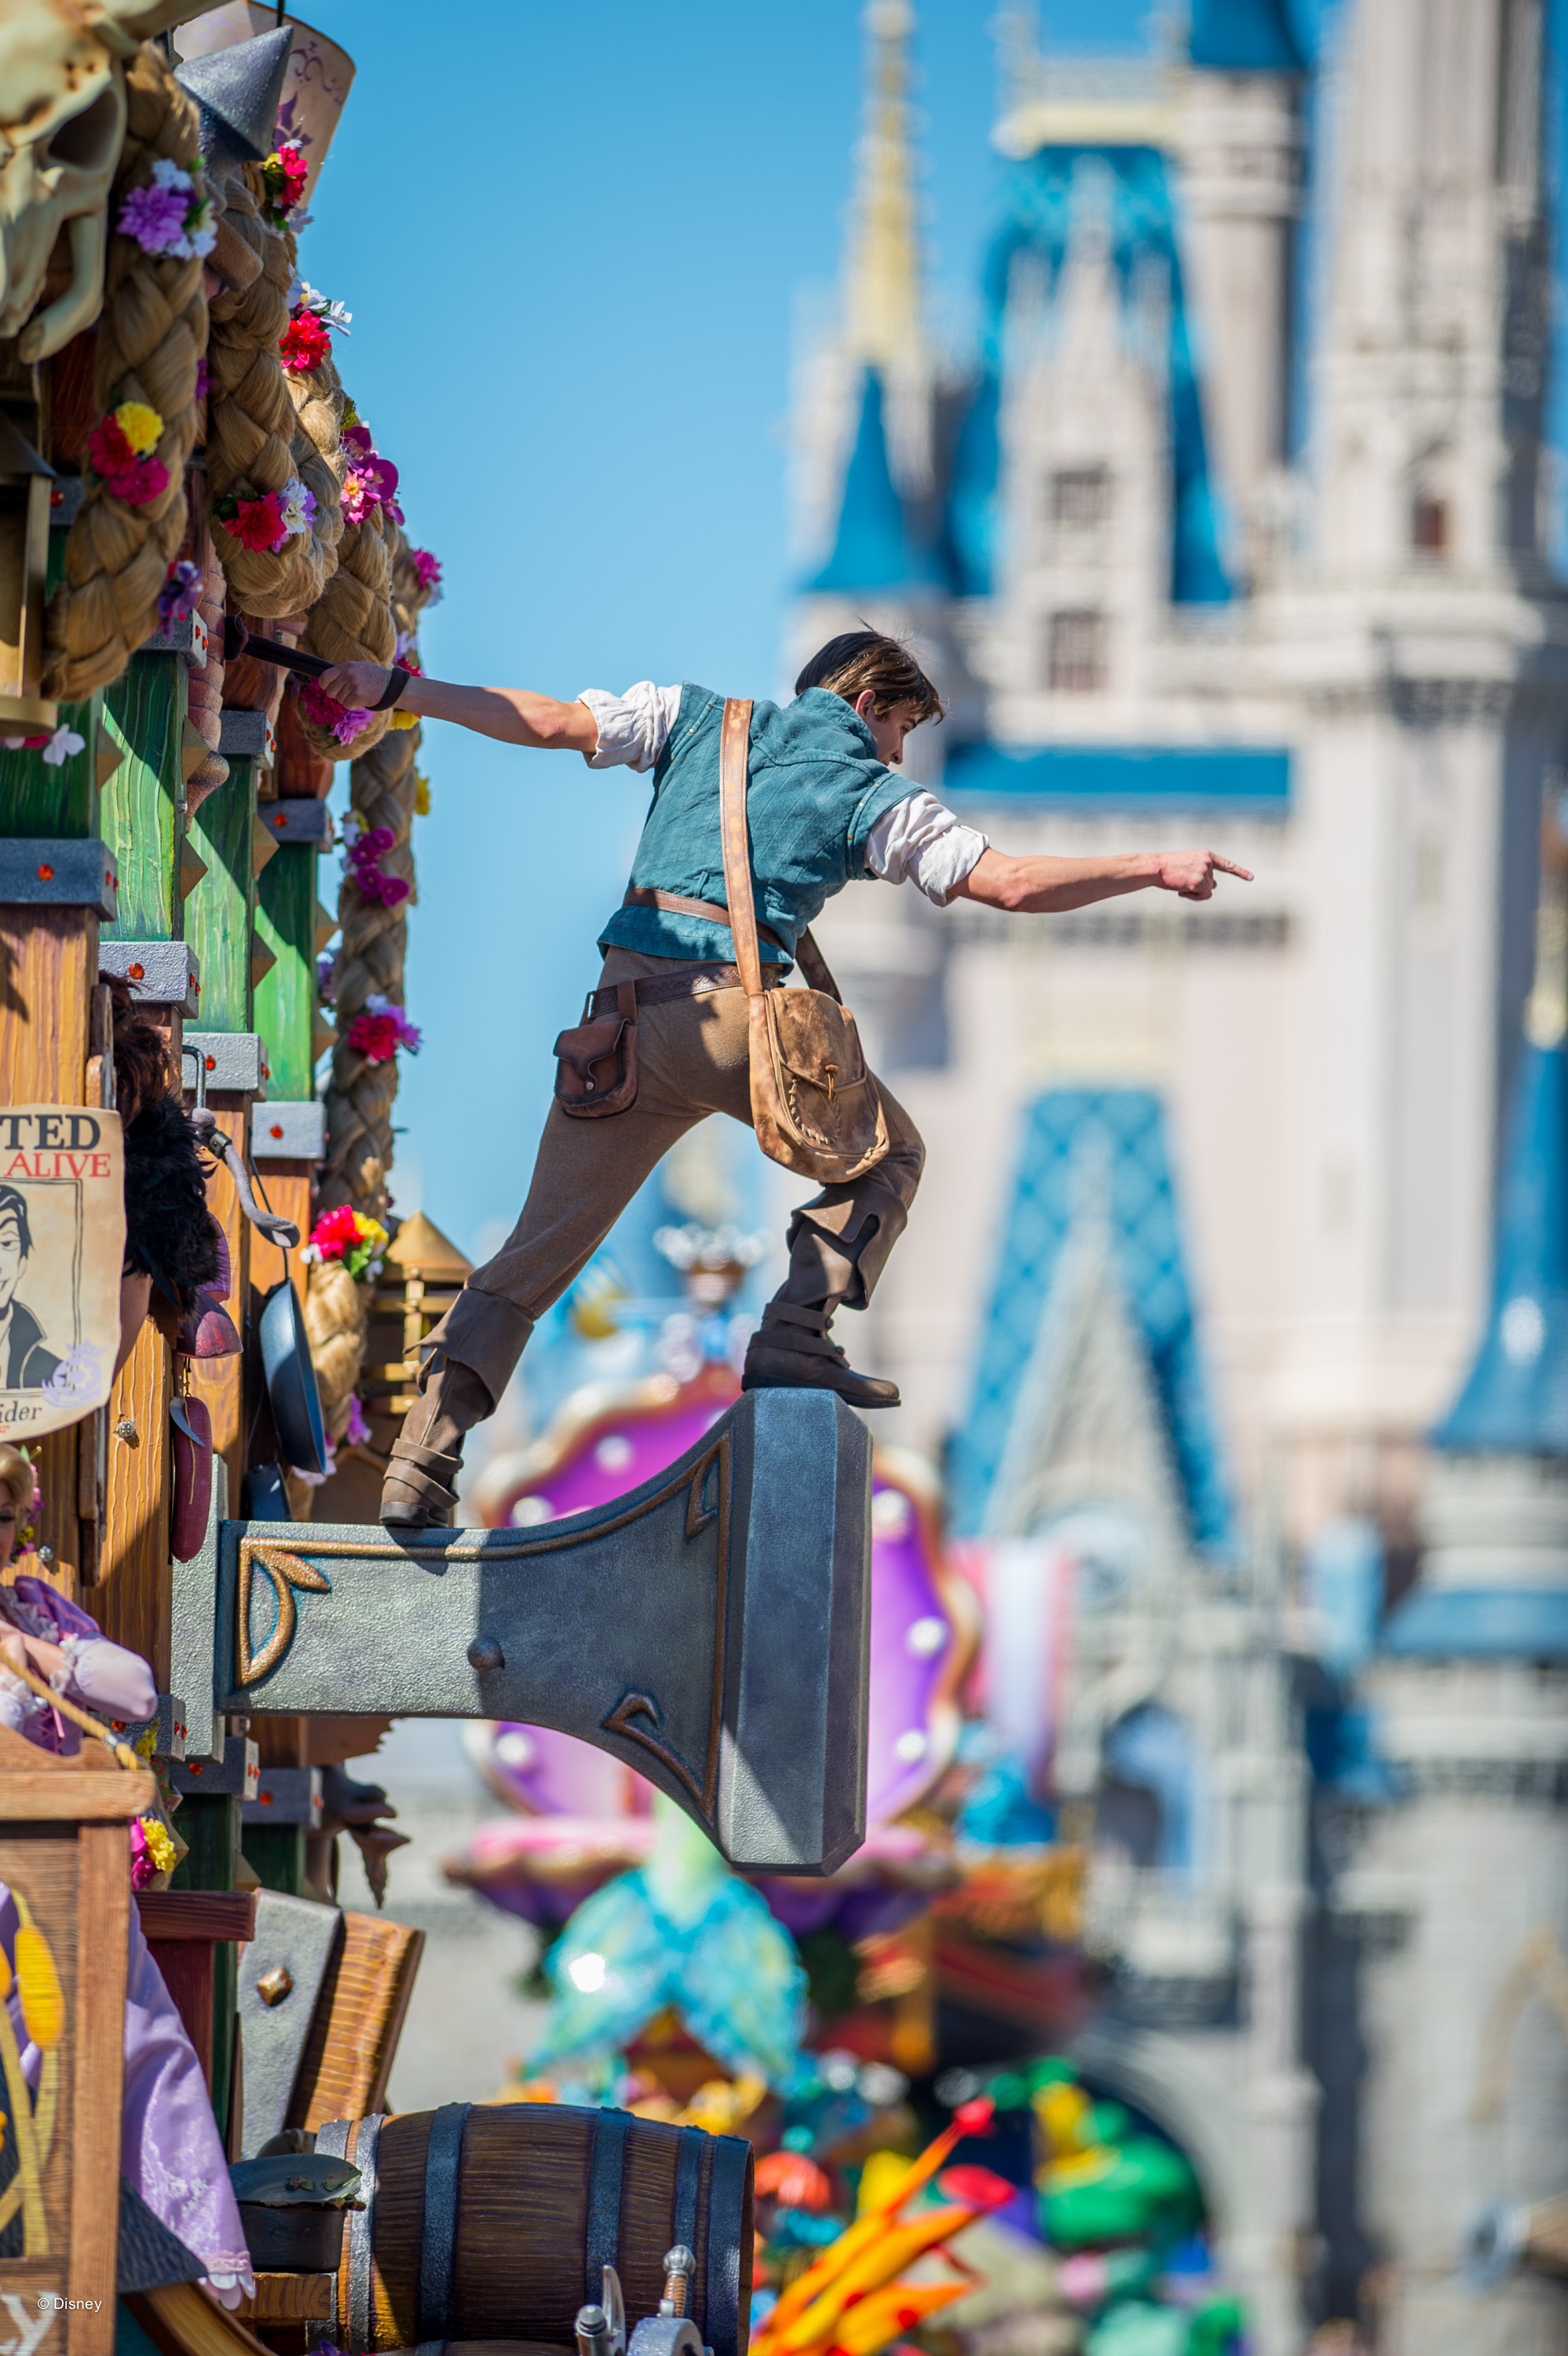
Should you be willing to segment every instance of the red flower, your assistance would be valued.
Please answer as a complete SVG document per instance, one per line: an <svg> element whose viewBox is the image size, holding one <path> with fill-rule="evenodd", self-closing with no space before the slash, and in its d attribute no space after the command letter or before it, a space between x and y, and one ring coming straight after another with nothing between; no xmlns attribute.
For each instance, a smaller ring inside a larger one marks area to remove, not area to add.
<svg viewBox="0 0 1568 2356"><path fill-rule="evenodd" d="M225 530L248 548L260 552L274 552L285 538L282 503L277 494L270 494L261 499L238 501L236 515L222 519Z"/></svg>
<svg viewBox="0 0 1568 2356"><path fill-rule="evenodd" d="M88 451L89 464L111 493L133 506L145 506L161 494L168 484L168 470L164 462L154 455L137 456L113 413L101 420L90 437Z"/></svg>
<svg viewBox="0 0 1568 2356"><path fill-rule="evenodd" d="M354 1248L360 1239L352 1206L345 1205L337 1206L319 1218L309 1238L323 1260L340 1257Z"/></svg>
<svg viewBox="0 0 1568 2356"><path fill-rule="evenodd" d="M315 370L331 352L331 338L314 314L302 311L293 317L279 343L283 367L293 373L306 373Z"/></svg>
<svg viewBox="0 0 1568 2356"><path fill-rule="evenodd" d="M136 455L114 415L111 413L103 418L90 437L88 447L89 460L95 472L107 481L134 466Z"/></svg>
<svg viewBox="0 0 1568 2356"><path fill-rule="evenodd" d="M365 1012L356 1018L348 1033L348 1045L364 1054L368 1062L376 1064L391 1059L400 1043L398 1023L391 1015Z"/></svg>

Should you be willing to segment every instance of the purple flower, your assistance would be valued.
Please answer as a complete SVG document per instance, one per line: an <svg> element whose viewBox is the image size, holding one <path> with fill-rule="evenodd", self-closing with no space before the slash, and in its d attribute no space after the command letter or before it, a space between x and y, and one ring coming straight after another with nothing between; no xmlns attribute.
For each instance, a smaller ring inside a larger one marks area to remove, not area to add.
<svg viewBox="0 0 1568 2356"><path fill-rule="evenodd" d="M120 232L133 239L148 255L167 252L184 239L186 217L190 201L188 178L185 189L167 186L153 186L130 190L123 203L117 225Z"/></svg>
<svg viewBox="0 0 1568 2356"><path fill-rule="evenodd" d="M210 391L211 380L210 370L207 359L203 357L197 361L196 391L196 398L200 399L208 397Z"/></svg>
<svg viewBox="0 0 1568 2356"><path fill-rule="evenodd" d="M364 1412L363 1405L357 1393L350 1394L347 1419L344 1437L347 1443L352 1445L363 1445L370 1440L370 1428Z"/></svg>
<svg viewBox="0 0 1568 2356"><path fill-rule="evenodd" d="M158 598L160 618L165 630L176 620L186 618L195 611L199 601L204 578L201 569L190 561L181 560L170 565Z"/></svg>
<svg viewBox="0 0 1568 2356"><path fill-rule="evenodd" d="M334 996L335 953L325 951L318 955L316 970L318 996L324 1003L332 1004Z"/></svg>

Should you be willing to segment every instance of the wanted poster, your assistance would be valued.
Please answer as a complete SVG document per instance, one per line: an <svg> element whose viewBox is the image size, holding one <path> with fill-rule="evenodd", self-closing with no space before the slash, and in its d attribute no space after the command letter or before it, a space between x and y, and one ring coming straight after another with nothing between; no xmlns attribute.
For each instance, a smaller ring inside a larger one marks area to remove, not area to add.
<svg viewBox="0 0 1568 2356"><path fill-rule="evenodd" d="M119 1342L121 1279L125 1242L123 1138L118 1113L77 1106L33 1105L0 1108L0 1438L21 1443L76 1421L108 1400Z"/></svg>

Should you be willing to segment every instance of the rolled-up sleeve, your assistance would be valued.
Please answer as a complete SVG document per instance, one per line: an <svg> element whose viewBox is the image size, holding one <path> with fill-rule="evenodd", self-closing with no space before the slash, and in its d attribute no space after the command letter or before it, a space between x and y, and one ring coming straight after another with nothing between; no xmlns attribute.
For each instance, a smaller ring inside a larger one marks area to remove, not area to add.
<svg viewBox="0 0 1568 2356"><path fill-rule="evenodd" d="M596 688L581 691L577 700L584 703L594 719L598 734L596 749L586 756L589 767L598 768L624 766L645 772L656 764L679 710L680 686L663 688L645 680L618 696Z"/></svg>
<svg viewBox="0 0 1568 2356"><path fill-rule="evenodd" d="M936 905L946 905L957 886L972 871L989 841L983 833L966 825L928 793L918 789L880 819L867 841L866 864L870 874L895 884L911 881Z"/></svg>

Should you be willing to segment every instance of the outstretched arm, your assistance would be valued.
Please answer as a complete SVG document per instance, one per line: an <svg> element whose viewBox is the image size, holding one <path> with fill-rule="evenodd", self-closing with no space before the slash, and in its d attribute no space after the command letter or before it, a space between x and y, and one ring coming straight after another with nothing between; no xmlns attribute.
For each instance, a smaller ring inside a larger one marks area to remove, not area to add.
<svg viewBox="0 0 1568 2356"><path fill-rule="evenodd" d="M526 690L460 686L418 676L411 678L398 701L398 709L423 717L445 720L502 742L531 748L572 750L592 755L598 742L597 723L588 707L580 701L566 702ZM355 661L336 666L322 677L325 691L349 709L373 709L386 690L391 674L386 667Z"/></svg>
<svg viewBox="0 0 1568 2356"><path fill-rule="evenodd" d="M963 896L997 908L1018 913L1061 913L1147 888L1168 890L1190 900L1205 900L1211 896L1221 872L1251 882L1251 872L1209 850L1117 854L1102 859L1010 856L987 846L966 876L953 886L954 896Z"/></svg>

